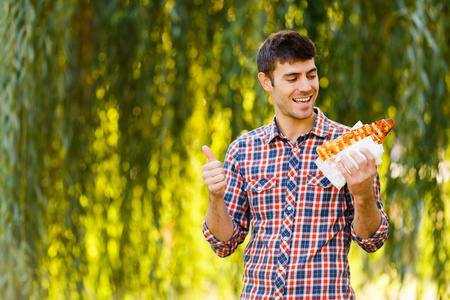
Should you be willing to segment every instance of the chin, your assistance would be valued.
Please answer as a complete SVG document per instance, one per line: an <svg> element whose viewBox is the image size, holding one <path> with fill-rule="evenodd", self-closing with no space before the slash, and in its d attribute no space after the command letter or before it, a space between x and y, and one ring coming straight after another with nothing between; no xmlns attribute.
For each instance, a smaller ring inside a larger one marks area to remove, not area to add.
<svg viewBox="0 0 450 300"><path fill-rule="evenodd" d="M303 111L302 113L298 114L297 114L295 118L299 120L304 120L309 119L313 116L314 112L313 108L309 108L311 109L308 109L308 111Z"/></svg>

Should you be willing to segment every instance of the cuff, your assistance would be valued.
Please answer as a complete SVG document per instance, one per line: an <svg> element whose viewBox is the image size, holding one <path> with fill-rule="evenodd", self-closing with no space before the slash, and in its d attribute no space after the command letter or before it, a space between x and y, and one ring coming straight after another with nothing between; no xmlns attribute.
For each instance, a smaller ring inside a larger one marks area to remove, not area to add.
<svg viewBox="0 0 450 300"><path fill-rule="evenodd" d="M353 222L351 228L351 233L352 239L367 251L370 252L374 252L380 248L384 243L387 238L389 231L389 225L388 221L386 217L382 215L381 219L381 223L379 227L375 233L371 237L364 239L360 238L355 232Z"/></svg>
<svg viewBox="0 0 450 300"><path fill-rule="evenodd" d="M222 241L216 238L213 234L209 229L207 225L205 220L203 220L203 224L202 225L203 229L203 234L205 238L206 241L213 247L219 247L230 246L232 243L232 241L237 234L238 229L234 221L233 222L233 234L230 240L228 241Z"/></svg>

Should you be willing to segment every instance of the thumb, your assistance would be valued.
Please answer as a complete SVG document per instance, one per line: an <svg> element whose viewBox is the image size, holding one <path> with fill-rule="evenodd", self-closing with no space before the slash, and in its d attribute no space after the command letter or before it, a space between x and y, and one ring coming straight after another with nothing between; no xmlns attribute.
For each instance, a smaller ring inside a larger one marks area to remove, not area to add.
<svg viewBox="0 0 450 300"><path fill-rule="evenodd" d="M207 158L208 158L209 162L217 161L217 160L214 155L212 151L208 146L204 145L203 147L202 145L202 149Z"/></svg>

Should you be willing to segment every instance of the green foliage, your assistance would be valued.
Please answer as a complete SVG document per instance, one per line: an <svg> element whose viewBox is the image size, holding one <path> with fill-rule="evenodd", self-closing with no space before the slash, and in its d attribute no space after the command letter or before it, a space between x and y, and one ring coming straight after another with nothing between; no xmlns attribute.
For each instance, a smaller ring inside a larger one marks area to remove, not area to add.
<svg viewBox="0 0 450 300"><path fill-rule="evenodd" d="M353 252L358 284L363 289L363 277L375 282L381 275L401 284L411 279L418 281L417 298L421 297L431 282L442 299L449 299L450 250L449 223L450 108L446 103L450 93L449 5L437 0L405 1L287 1L151 0L129 1L68 1L0 1L0 200L0 297L7 299L113 298L176 299L235 298L241 287L243 246L234 256L224 260L214 256L201 234L201 225L207 206L207 192L199 174L205 160L200 147L207 143L222 160L229 143L240 134L270 121L273 115L270 100L259 85L255 61L256 51L268 34L283 29L295 29L316 41L321 90L317 104L331 118L348 125L391 117L397 124L385 143L386 154L379 169L383 179L383 197L391 222L391 236L380 254L369 255Z"/></svg>

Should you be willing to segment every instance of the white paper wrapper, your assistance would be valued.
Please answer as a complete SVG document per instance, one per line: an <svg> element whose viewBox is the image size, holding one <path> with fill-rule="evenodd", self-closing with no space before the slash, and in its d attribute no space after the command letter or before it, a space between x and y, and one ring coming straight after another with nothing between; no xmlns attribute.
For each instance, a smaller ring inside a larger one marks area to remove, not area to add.
<svg viewBox="0 0 450 300"><path fill-rule="evenodd" d="M357 153L365 159L365 157L360 151L361 148L365 148L369 150L375 157L377 166L382 162L381 158L384 151L383 145L378 143L374 142L370 136L369 136L348 147L336 155L333 159L329 159L324 161L319 157L315 162L318 167L322 172L330 181L337 189L341 189L345 185L346 181L343 175L342 175L337 167L337 163L341 160L342 155L346 155L357 168L357 163L349 156L349 152L353 151ZM362 123L360 121L351 129L354 129L362 126Z"/></svg>

